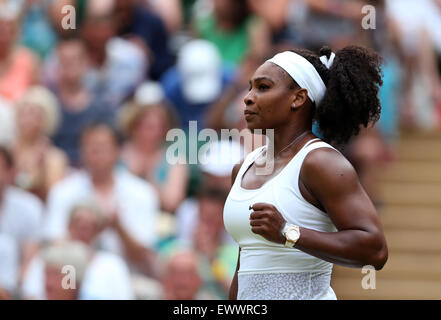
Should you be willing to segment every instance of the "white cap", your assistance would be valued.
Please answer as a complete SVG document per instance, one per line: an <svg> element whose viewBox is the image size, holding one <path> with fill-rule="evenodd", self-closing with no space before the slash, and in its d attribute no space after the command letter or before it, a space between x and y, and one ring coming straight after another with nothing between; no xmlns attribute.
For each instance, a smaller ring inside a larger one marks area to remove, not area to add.
<svg viewBox="0 0 441 320"><path fill-rule="evenodd" d="M219 52L215 45L205 40L192 40L184 45L179 52L177 66L183 78L182 85L184 96L192 103L209 103L218 97L222 89L222 73L221 69L222 63L221 57Z"/></svg>
<svg viewBox="0 0 441 320"><path fill-rule="evenodd" d="M226 140L219 140L221 141L211 142L207 146L207 152L203 153L200 159L201 166L201 171L215 176L227 176L231 175L234 165L238 163L242 160L244 151L242 147L238 142Z"/></svg>

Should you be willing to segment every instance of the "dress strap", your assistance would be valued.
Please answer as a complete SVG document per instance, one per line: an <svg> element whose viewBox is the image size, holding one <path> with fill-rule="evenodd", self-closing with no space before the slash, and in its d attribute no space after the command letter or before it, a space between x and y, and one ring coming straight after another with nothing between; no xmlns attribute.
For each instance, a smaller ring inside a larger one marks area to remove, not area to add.
<svg viewBox="0 0 441 320"><path fill-rule="evenodd" d="M320 140L319 138L315 138L310 140L302 147L305 148L309 146L309 145L313 143L313 142L320 141Z"/></svg>

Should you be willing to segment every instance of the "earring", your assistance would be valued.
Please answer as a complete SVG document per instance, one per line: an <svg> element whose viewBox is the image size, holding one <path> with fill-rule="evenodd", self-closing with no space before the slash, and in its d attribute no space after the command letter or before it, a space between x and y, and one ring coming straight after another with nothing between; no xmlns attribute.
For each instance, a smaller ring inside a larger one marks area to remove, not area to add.
<svg viewBox="0 0 441 320"><path fill-rule="evenodd" d="M296 105L294 102L291 107L291 109L293 109L297 106Z"/></svg>

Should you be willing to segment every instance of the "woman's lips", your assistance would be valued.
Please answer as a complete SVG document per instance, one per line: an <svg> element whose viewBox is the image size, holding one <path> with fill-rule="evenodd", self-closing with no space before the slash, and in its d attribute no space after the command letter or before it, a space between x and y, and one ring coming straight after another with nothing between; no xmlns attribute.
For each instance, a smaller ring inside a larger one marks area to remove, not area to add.
<svg viewBox="0 0 441 320"><path fill-rule="evenodd" d="M249 110L245 110L244 113L245 119L248 120L250 119L258 113Z"/></svg>

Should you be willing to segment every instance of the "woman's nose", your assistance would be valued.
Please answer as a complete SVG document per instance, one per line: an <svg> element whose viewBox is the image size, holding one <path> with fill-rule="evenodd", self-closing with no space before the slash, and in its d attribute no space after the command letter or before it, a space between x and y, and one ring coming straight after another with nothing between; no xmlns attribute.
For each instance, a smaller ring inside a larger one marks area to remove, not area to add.
<svg viewBox="0 0 441 320"><path fill-rule="evenodd" d="M246 95L244 99L244 102L246 106L250 105L254 103L254 97L252 93L252 90L250 90Z"/></svg>

